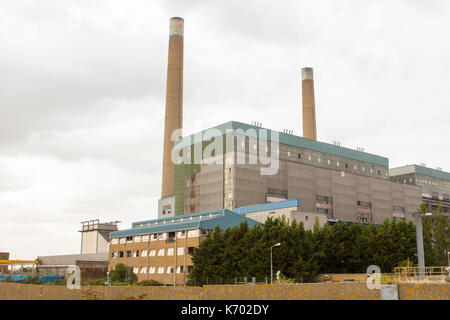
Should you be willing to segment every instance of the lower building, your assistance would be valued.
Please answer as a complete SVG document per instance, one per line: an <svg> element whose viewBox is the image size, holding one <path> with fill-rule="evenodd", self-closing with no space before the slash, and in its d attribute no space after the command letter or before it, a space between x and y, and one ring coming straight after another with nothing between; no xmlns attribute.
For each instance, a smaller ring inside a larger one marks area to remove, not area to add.
<svg viewBox="0 0 450 320"><path fill-rule="evenodd" d="M81 281L85 282L93 280L106 278L108 267L108 252L102 252L104 253L86 254L56 255L52 256L38 256L39 263L37 266L37 273L41 275L50 275L64 277L69 267L74 266L78 266L80 270Z"/></svg>
<svg viewBox="0 0 450 320"><path fill-rule="evenodd" d="M8 264L4 263L1 263L1 261L0 262L0 273L4 274L8 273ZM9 256L10 256L9 252L0 252L0 260L7 261L8 259L9 261Z"/></svg>
<svg viewBox="0 0 450 320"><path fill-rule="evenodd" d="M440 202L444 212L450 212L450 173L446 172L441 169L434 169L419 165L407 165L405 166L390 169L390 177L391 181L407 185L412 185L420 187L422 200L426 205L429 211L436 211Z"/></svg>
<svg viewBox="0 0 450 320"><path fill-rule="evenodd" d="M109 261L109 271L112 271L117 264L122 263L131 268L138 277L138 281L149 280L154 280L163 284L176 285L184 285L188 280L187 276L192 267L191 254L206 237L209 231L215 229L217 225L222 229L238 226L245 220L251 228L259 222L226 209L222 209L194 214L137 222L133 223L131 229L110 232Z"/></svg>
<svg viewBox="0 0 450 320"><path fill-rule="evenodd" d="M288 223L292 223L294 220L298 223L303 223L305 229L312 230L316 222L321 226L327 223L327 214L325 213L310 212L302 210L300 203L300 199L292 199L283 201L247 206L233 209L234 212L244 215L263 224L269 218L277 219L278 218L285 218Z"/></svg>

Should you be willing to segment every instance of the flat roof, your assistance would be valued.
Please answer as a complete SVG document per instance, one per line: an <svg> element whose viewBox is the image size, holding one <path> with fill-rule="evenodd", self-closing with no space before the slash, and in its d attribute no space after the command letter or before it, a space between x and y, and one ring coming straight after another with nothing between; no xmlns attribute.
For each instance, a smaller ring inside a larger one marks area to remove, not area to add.
<svg viewBox="0 0 450 320"><path fill-rule="evenodd" d="M282 201L276 202L266 203L254 205L251 205L233 209L234 212L241 214L264 211L273 210L292 207L299 207L300 205L300 199L291 199L289 200Z"/></svg>
<svg viewBox="0 0 450 320"><path fill-rule="evenodd" d="M204 133L209 130L215 129L220 131L225 134L229 131L235 131L239 129L245 131L252 129L256 130L257 137L259 137L259 129L263 129L268 130L267 140L271 141L270 131L277 132L279 136L279 143L310 150L339 156L359 161L372 163L378 165L387 167L389 166L389 162L388 158L373 154L360 151L323 142L313 140L268 129L234 121L230 121L216 126L191 135L184 137L175 143L175 149L179 149L202 141L209 141L209 139L205 137ZM195 139L201 135L201 140L197 141Z"/></svg>
<svg viewBox="0 0 450 320"><path fill-rule="evenodd" d="M432 177L446 180L450 181L450 173L445 171L434 169L419 165L413 164L412 165L408 165L400 167L389 169L389 174L392 178L393 177L400 175L415 173L424 175Z"/></svg>
<svg viewBox="0 0 450 320"><path fill-rule="evenodd" d="M225 229L240 225L241 222L247 221L249 228L259 223L259 222L226 209L222 209L193 214L144 221L132 223L132 228L118 231L111 232L109 236L110 238L114 238L138 235L143 235L159 233L198 229L213 229L218 225L221 229Z"/></svg>

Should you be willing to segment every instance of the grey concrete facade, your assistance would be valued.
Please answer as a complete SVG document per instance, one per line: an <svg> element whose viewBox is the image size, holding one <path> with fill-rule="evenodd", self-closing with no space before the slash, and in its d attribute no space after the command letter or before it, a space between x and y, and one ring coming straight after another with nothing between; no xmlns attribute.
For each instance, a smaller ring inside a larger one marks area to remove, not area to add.
<svg viewBox="0 0 450 320"><path fill-rule="evenodd" d="M426 204L429 211L436 211L438 207L439 203L441 203L444 212L450 212L450 173L441 170L433 169L417 165L408 165L406 166L390 169L390 177L391 181L402 184L418 186L421 191L422 201Z"/></svg>
<svg viewBox="0 0 450 320"><path fill-rule="evenodd" d="M184 214L223 208L229 209L262 203L297 198L301 199L301 212L325 213L329 219L352 221L361 221L367 223L380 223L386 219L401 219L412 220L412 213L419 208L421 200L421 192L418 186L395 183L389 180L389 170L387 166L315 151L279 143L279 169L276 175L260 175L261 164L249 164L249 150L253 150L251 143L248 138L245 143L245 164L237 164L236 160L242 151L236 148L231 152L222 155L224 164L201 164L201 168L196 175L195 183L198 187L198 192L192 192L192 187L185 178Z"/></svg>

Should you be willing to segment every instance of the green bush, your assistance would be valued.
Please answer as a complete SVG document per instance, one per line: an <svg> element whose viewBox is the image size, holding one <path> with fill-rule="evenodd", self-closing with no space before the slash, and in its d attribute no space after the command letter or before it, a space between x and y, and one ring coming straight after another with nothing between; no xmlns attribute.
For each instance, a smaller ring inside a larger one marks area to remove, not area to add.
<svg viewBox="0 0 450 320"><path fill-rule="evenodd" d="M103 286L105 285L107 281L106 278L101 278L103 279L97 279L89 281L88 281L87 285L92 286Z"/></svg>
<svg viewBox="0 0 450 320"><path fill-rule="evenodd" d="M144 280L140 282L137 284L140 286L161 286L163 285L159 282L155 280Z"/></svg>
<svg viewBox="0 0 450 320"><path fill-rule="evenodd" d="M121 263L120 263L115 266L111 273L111 281L114 282L121 282L129 284L136 283L137 281L137 275L133 272L131 267L128 267Z"/></svg>

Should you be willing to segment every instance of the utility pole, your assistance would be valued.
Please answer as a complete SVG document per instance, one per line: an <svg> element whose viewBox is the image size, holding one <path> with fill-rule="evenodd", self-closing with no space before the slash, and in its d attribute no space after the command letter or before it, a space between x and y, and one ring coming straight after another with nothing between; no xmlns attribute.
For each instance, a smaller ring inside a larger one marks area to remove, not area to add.
<svg viewBox="0 0 450 320"><path fill-rule="evenodd" d="M450 215L447 213L434 213L428 212L424 214L422 214L419 210L415 210L417 211L412 215L415 217L416 231L417 252L418 254L419 276L424 276L425 274L425 261L423 243L423 234L422 217L440 216L444 216L448 217Z"/></svg>
<svg viewBox="0 0 450 320"><path fill-rule="evenodd" d="M270 257L271 265L271 284L273 284L273 266L272 255L273 247L277 247L281 245L281 243L277 243L272 246L271 247Z"/></svg>
<svg viewBox="0 0 450 320"><path fill-rule="evenodd" d="M422 214L417 210L414 214L415 219L416 231L416 238L417 248L418 260L419 272L419 276L424 276L425 261L423 243L423 233L422 220L423 214Z"/></svg>

